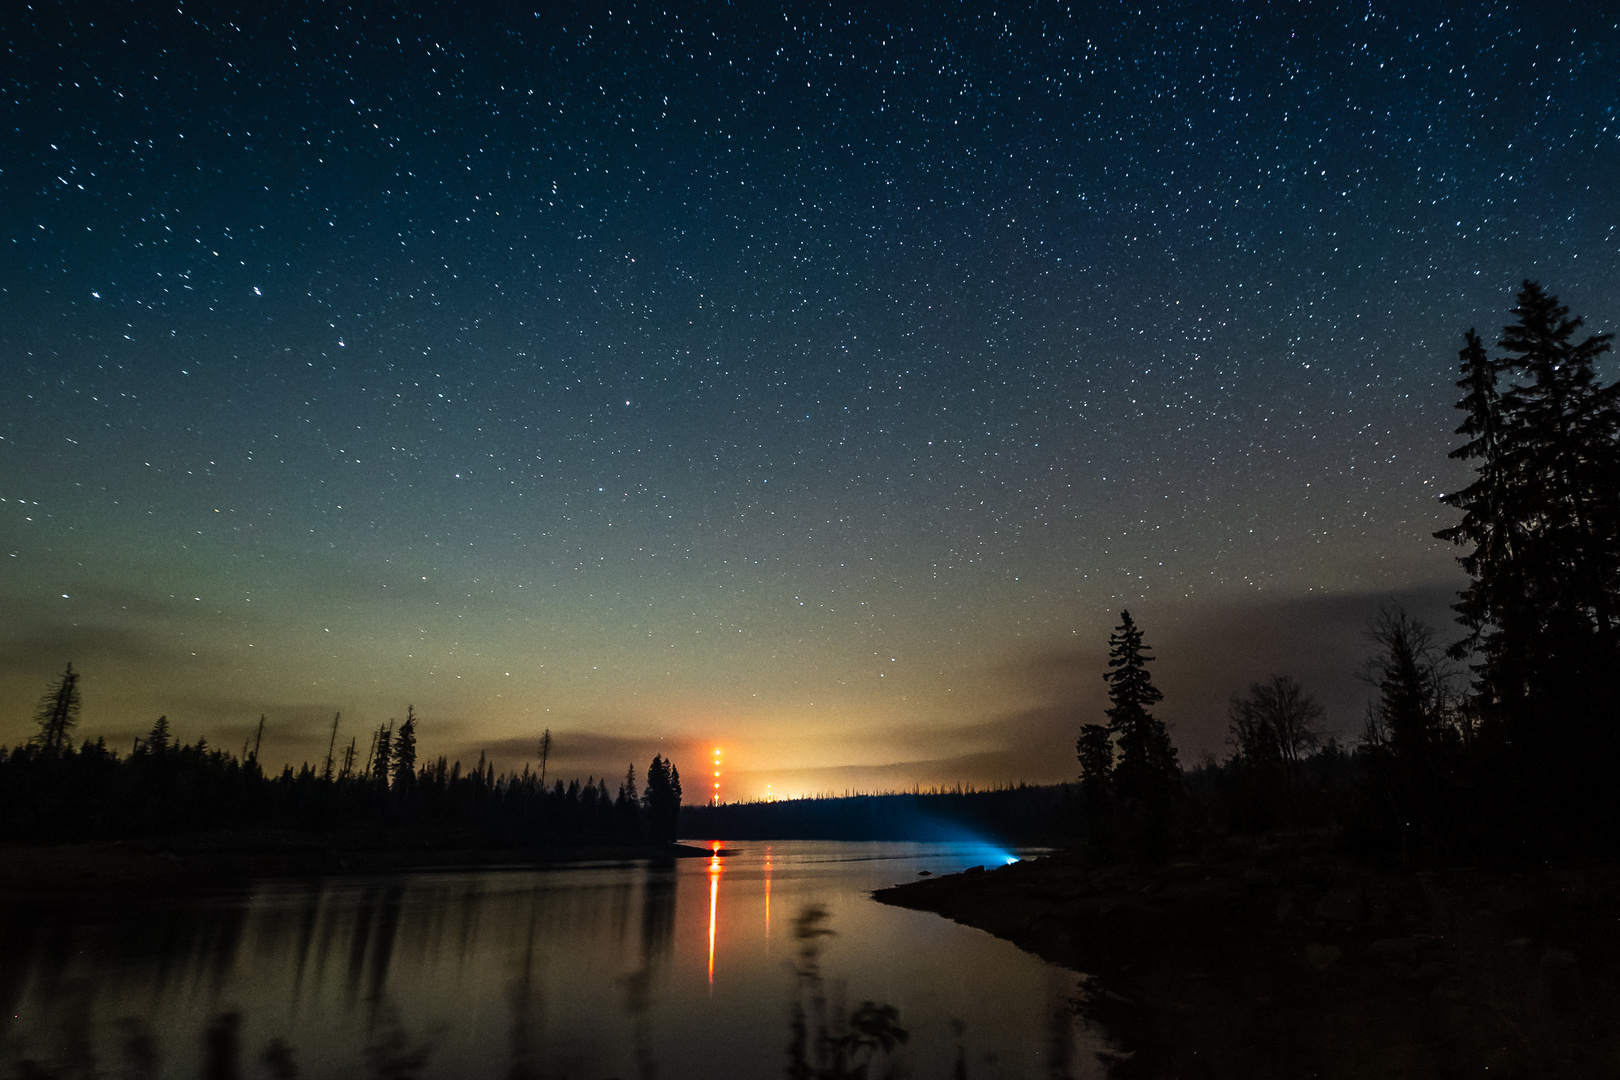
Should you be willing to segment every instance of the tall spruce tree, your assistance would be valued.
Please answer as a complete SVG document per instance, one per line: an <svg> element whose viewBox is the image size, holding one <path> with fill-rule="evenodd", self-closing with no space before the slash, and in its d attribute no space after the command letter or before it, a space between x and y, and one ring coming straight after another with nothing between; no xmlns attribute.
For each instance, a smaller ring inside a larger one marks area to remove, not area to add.
<svg viewBox="0 0 1620 1080"><path fill-rule="evenodd" d="M70 733L78 721L80 711L79 676L68 662L64 671L41 699L36 711L36 722L40 730L35 737L36 744L47 754L58 754L71 748Z"/></svg>
<svg viewBox="0 0 1620 1080"><path fill-rule="evenodd" d="M393 761L393 720L386 724L380 726L375 738L375 747L371 765L373 778L383 787L387 787Z"/></svg>
<svg viewBox="0 0 1620 1080"><path fill-rule="evenodd" d="M671 762L656 754L647 771L646 786L642 796L647 833L653 838L663 840L675 840L681 795L679 777Z"/></svg>
<svg viewBox="0 0 1620 1080"><path fill-rule="evenodd" d="M1467 634L1453 654L1475 656L1476 692L1485 708L1523 719L1533 713L1590 712L1598 698L1595 687L1613 677L1620 594L1620 384L1601 384L1593 362L1610 348L1608 334L1575 337L1583 322L1535 283L1525 281L1499 345L1504 356L1492 361L1471 330L1461 354L1464 423L1456 430L1468 440L1450 456L1476 462L1475 482L1443 500L1464 512L1462 522L1435 535L1468 548L1459 560L1472 579L1454 607ZM1504 390L1498 388L1503 373L1512 379Z"/></svg>
<svg viewBox="0 0 1620 1080"><path fill-rule="evenodd" d="M1461 491L1442 495L1441 501L1464 511L1461 523L1434 534L1440 539L1471 547L1458 561L1472 580L1453 607L1468 634L1450 650L1454 660L1473 654L1482 659L1478 671L1491 673L1482 680L1482 690L1493 698L1508 658L1500 652L1504 640L1515 636L1510 613L1520 605L1526 530L1515 508L1517 462L1507 450L1498 381L1505 364L1491 359L1475 330L1470 328L1459 356L1462 377L1456 383L1465 393L1455 406L1466 414L1456 432L1468 440L1447 455L1454 460L1477 460L1475 480Z"/></svg>
<svg viewBox="0 0 1620 1080"><path fill-rule="evenodd" d="M1617 402L1620 386L1599 384L1594 369L1595 358L1611 349L1609 333L1573 339L1583 320L1569 317L1569 308L1528 280L1518 297L1517 322L1507 327L1499 344L1527 381L1514 383L1501 395L1501 408L1510 421L1507 431L1533 483L1523 491L1525 508L1539 514L1537 537L1547 599L1555 605L1554 619L1570 620L1570 630L1593 632L1605 642L1612 637L1620 543L1614 513L1617 457L1615 439L1620 430Z"/></svg>
<svg viewBox="0 0 1620 1080"><path fill-rule="evenodd" d="M393 740L393 784L395 788L408 787L415 778L416 754L416 720L413 706L408 705L406 719L401 725Z"/></svg>
<svg viewBox="0 0 1620 1080"><path fill-rule="evenodd" d="M1162 693L1155 687L1146 665L1155 658L1148 656L1142 633L1128 611L1121 611L1121 624L1110 637L1109 671L1103 676L1109 685L1110 707L1105 711L1120 754L1113 772L1113 787L1122 799L1158 802L1179 789L1180 771L1176 753L1164 724L1153 716L1148 708L1162 700Z"/></svg>
<svg viewBox="0 0 1620 1080"><path fill-rule="evenodd" d="M143 749L152 754L163 754L172 748L174 744L170 734L170 725L166 715L161 715L155 722L143 744Z"/></svg>

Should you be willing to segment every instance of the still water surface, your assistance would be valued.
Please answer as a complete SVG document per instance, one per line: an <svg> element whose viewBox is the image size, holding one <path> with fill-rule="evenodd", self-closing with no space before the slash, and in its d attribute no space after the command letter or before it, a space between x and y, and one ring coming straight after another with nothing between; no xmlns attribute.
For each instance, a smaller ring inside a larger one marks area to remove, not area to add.
<svg viewBox="0 0 1620 1080"><path fill-rule="evenodd" d="M788 1065L795 1001L813 1032L822 1016L831 1035L848 1034L848 1017L866 1001L894 1007L908 1041L873 1066L874 1078L893 1064L909 1077L1100 1077L1096 1054L1105 1044L1073 1014L1078 978L1002 941L930 914L888 907L869 900L871 889L998 860L995 850L972 844L731 842L724 858L511 871L443 872L263 884L244 892L94 912L52 908L8 911L0 945L0 1076L28 1075L29 1061L57 1076L202 1076L232 1057L245 1077L421 1077L736 1078L782 1076ZM814 962L821 980L808 979L795 924L811 908L826 912Z"/></svg>

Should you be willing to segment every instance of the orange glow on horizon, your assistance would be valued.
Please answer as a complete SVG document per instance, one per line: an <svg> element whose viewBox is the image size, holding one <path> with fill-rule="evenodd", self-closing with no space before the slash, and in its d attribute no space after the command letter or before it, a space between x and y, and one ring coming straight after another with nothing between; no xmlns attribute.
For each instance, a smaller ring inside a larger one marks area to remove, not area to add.
<svg viewBox="0 0 1620 1080"><path fill-rule="evenodd" d="M722 750L718 746L714 750L713 773L714 779L712 800L714 804L718 805L720 801L720 784L721 770L720 772Z"/></svg>

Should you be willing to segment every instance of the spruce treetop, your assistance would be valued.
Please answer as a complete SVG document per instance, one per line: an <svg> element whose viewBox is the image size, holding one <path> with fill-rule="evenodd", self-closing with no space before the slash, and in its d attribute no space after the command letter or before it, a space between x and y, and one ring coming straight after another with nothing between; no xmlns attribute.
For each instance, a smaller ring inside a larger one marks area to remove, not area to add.
<svg viewBox="0 0 1620 1080"><path fill-rule="evenodd" d="M1154 686L1146 665L1155 658L1148 655L1143 633L1133 620L1127 609L1121 612L1121 624L1110 637L1109 671L1102 676L1110 685L1109 695L1112 705L1105 711L1116 731L1122 724L1149 717L1148 707L1162 701L1162 693Z"/></svg>

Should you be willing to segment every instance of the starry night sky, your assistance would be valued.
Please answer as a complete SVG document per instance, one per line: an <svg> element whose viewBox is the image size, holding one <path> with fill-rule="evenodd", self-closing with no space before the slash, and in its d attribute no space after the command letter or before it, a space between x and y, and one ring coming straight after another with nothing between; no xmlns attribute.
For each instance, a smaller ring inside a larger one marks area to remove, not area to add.
<svg viewBox="0 0 1620 1080"><path fill-rule="evenodd" d="M824 6L557 7L476 15L448 6L13 6L0 16L0 611L0 743L26 739L36 699L69 658L84 673L82 733L123 744L166 712L180 735L235 748L265 713L267 761L319 759L338 709L343 742L416 705L423 752L521 766L546 726L558 740L553 769L619 773L662 749L698 781L709 746L727 749L726 796L1072 777L1074 732L1101 715L1106 636L1126 606L1145 628L1184 762L1223 745L1227 695L1277 670L1301 677L1345 735L1360 730L1362 631L1380 603L1398 601L1449 631L1456 553L1429 535L1455 518L1435 497L1459 486L1452 382L1464 328L1495 337L1521 278L1537 278L1601 331L1620 323L1620 25L1579 4L1399 4L916 5L857 15Z"/></svg>

